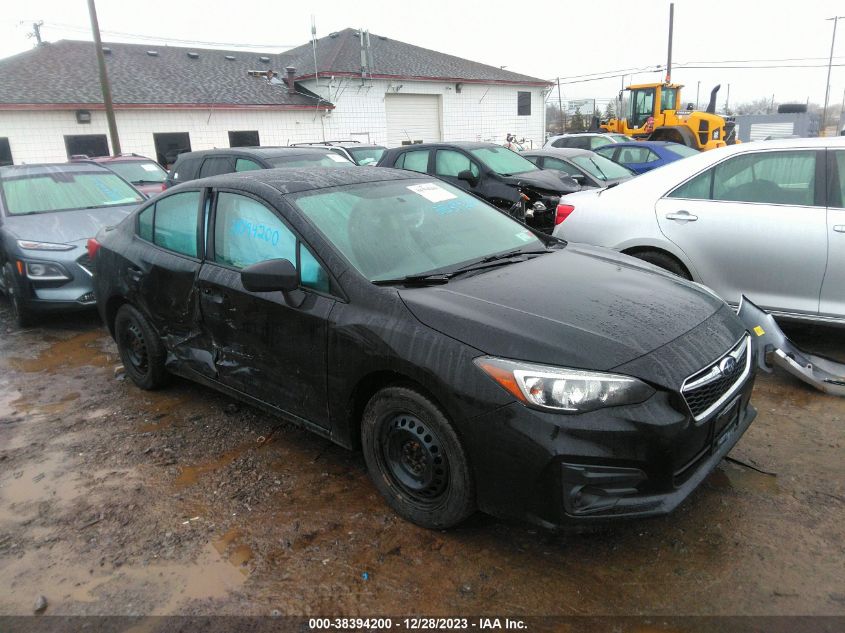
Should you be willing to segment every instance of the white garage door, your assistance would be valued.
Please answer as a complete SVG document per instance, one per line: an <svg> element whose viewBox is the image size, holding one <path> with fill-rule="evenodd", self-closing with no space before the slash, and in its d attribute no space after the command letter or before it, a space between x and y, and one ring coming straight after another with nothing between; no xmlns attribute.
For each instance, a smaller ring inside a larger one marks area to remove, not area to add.
<svg viewBox="0 0 845 633"><path fill-rule="evenodd" d="M400 146L403 141L411 141L436 142L441 140L440 125L439 95L397 94L387 94L385 98L385 106L387 125L387 143L388 147Z"/></svg>

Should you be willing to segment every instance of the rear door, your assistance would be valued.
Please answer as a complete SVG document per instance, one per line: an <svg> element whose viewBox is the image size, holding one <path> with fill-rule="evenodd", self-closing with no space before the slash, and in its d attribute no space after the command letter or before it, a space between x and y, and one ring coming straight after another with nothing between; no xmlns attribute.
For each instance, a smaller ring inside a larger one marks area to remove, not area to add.
<svg viewBox="0 0 845 633"><path fill-rule="evenodd" d="M828 196L827 223L828 253L826 270L822 286L819 311L821 315L840 318L845 318L845 150L827 150L828 166Z"/></svg>
<svg viewBox="0 0 845 633"><path fill-rule="evenodd" d="M824 196L824 152L809 149L748 152L728 158L676 188L656 203L657 221L664 235L682 249L690 259L701 282L709 286L728 302L738 303L741 293L765 309L816 315L819 308L819 296L827 258L828 229Z"/></svg>
<svg viewBox="0 0 845 633"><path fill-rule="evenodd" d="M139 214L136 230L137 240L135 251L122 274L126 276L126 283L133 290L132 295L164 340L168 349L196 370L207 375L213 375L207 352L208 344L199 329L199 313L195 282L201 266L202 251L200 222L203 192L196 190L163 195Z"/></svg>
<svg viewBox="0 0 845 633"><path fill-rule="evenodd" d="M335 302L330 292L329 278L324 268L281 218L279 212L265 201L236 192L220 191L216 195L209 232L212 237L209 254L199 276L200 299L203 322L212 339L213 357L219 380L229 386L322 427L328 427L326 383L327 318ZM257 262L280 258L289 260L300 270L301 288L291 293L271 292L250 293L242 285L240 275L242 269Z"/></svg>

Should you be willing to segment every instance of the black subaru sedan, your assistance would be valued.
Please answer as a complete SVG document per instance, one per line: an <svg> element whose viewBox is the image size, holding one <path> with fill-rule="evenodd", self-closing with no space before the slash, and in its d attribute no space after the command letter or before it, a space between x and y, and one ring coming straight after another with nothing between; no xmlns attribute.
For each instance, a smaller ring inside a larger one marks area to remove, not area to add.
<svg viewBox="0 0 845 633"><path fill-rule="evenodd" d="M552 527L570 522L662 514L675 508L724 457L757 414L749 402L754 376L752 340L729 307L709 291L636 259L608 250L566 243L521 224L459 188L429 176L382 168L339 170L313 168L258 171L217 176L180 185L151 200L114 229L102 231L94 243L98 308L117 344L128 375L142 389L160 388L171 373L202 383L303 426L348 448L361 448L374 485L400 516L430 529L454 526L477 510Z"/></svg>

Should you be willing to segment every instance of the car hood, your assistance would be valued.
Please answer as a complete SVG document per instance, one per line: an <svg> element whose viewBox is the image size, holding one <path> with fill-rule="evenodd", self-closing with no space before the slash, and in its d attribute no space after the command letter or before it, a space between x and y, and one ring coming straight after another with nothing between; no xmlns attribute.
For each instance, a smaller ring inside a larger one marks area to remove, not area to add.
<svg viewBox="0 0 845 633"><path fill-rule="evenodd" d="M505 182L518 186L526 186L558 193L571 193L580 190L580 186L572 179L567 176L560 176L551 170L536 170L503 177Z"/></svg>
<svg viewBox="0 0 845 633"><path fill-rule="evenodd" d="M513 359L594 370L609 370L644 356L691 331L723 309L727 309L724 319L736 320L725 303L705 290L646 263L613 251L584 245L570 244L561 251L489 270L471 277L455 279L446 285L399 289L399 293L412 313L424 324L490 355ZM715 358L713 350L698 347L690 362L700 368Z"/></svg>
<svg viewBox="0 0 845 633"><path fill-rule="evenodd" d="M101 228L117 224L133 211L137 205L129 205L90 209L83 209L18 216L7 216L4 220L4 228L18 239L57 243L66 243L70 244L83 241L95 236Z"/></svg>

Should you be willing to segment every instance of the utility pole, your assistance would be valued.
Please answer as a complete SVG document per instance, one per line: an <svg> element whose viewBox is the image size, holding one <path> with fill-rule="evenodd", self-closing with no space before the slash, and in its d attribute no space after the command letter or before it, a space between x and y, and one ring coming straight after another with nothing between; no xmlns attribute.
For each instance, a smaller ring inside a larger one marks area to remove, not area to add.
<svg viewBox="0 0 845 633"><path fill-rule="evenodd" d="M91 24L98 62L100 82L101 86L112 145L113 154L117 155L121 154L121 149L114 112L111 90L108 78L104 54L102 48L102 44L94 0L87 0Z"/></svg>
<svg viewBox="0 0 845 633"><path fill-rule="evenodd" d="M670 3L669 22L668 50L666 72L666 83L671 83L672 59L673 35L674 3Z"/></svg>
<svg viewBox="0 0 845 633"><path fill-rule="evenodd" d="M700 86L701 82L700 79L697 83L696 99L695 110L697 111L699 110L700 98Z"/></svg>
<svg viewBox="0 0 845 633"><path fill-rule="evenodd" d="M845 90L843 90L843 94L842 101L840 105L840 109L839 122L838 126L839 128L838 133L841 134L845 128Z"/></svg>
<svg viewBox="0 0 845 633"><path fill-rule="evenodd" d="M830 84L830 79L836 34L838 19L845 19L845 16L835 16L826 20L828 21L833 21L833 30L827 76L825 94L824 104L821 122L821 135L824 135L824 131L826 127L826 114L828 105Z"/></svg>
<svg viewBox="0 0 845 633"><path fill-rule="evenodd" d="M37 45L40 46L43 44L40 29L44 24L43 20L32 23L33 30L32 33L27 34L28 37L35 37L37 41Z"/></svg>
<svg viewBox="0 0 845 633"><path fill-rule="evenodd" d="M730 83L728 83L727 86L726 94L725 109L725 113L728 114L729 107L730 89Z"/></svg>
<svg viewBox="0 0 845 633"><path fill-rule="evenodd" d="M562 101L560 83L560 79L558 76L557 81L558 96L559 106L559 120L561 127L561 134L565 133L565 121L562 106Z"/></svg>

